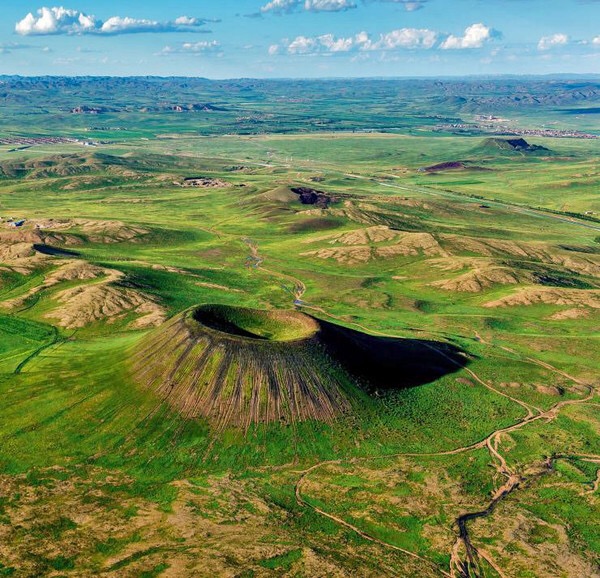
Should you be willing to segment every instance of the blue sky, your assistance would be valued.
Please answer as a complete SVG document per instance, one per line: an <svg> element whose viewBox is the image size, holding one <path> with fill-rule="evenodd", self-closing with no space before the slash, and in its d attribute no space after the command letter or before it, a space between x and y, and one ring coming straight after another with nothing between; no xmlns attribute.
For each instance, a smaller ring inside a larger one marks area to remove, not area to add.
<svg viewBox="0 0 600 578"><path fill-rule="evenodd" d="M600 0L179 0L114 1L74 0L61 4L24 0L2 0L2 20L0 26L0 74L105 75L183 75L215 78L252 77L412 76L503 74L600 73Z"/></svg>

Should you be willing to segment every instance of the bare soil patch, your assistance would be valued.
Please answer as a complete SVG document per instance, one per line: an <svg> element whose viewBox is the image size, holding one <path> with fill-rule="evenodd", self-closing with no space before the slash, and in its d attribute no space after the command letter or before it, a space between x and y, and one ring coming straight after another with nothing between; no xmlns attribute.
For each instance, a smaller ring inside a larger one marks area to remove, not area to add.
<svg viewBox="0 0 600 578"><path fill-rule="evenodd" d="M330 239L329 244L343 244L343 247L330 247L302 253L303 256L315 256L322 259L333 259L341 263L350 264L364 263L376 258L391 258L399 256L443 256L448 255L434 236L428 233L415 233L395 231L385 226L375 226L333 237L329 236L320 239ZM393 244L382 244L393 240Z"/></svg>
<svg viewBox="0 0 600 578"><path fill-rule="evenodd" d="M507 296L496 300L485 303L483 306L487 308L537 305L541 304L563 306L576 307L580 306L595 309L600 309L600 291L594 290L558 289L551 288L529 287Z"/></svg>
<svg viewBox="0 0 600 578"><path fill-rule="evenodd" d="M555 313L548 318L554 320L568 320L586 318L590 316L590 309L575 308L571 308L566 310Z"/></svg>
<svg viewBox="0 0 600 578"><path fill-rule="evenodd" d="M217 178L207 177L186 177L181 183L177 183L184 187L205 188L223 188L231 186L230 183Z"/></svg>
<svg viewBox="0 0 600 578"><path fill-rule="evenodd" d="M57 320L58 325L70 329L81 328L91 323L102 320L115 321L127 314L135 314L141 317L132 323L132 327L139 328L159 325L164 321L166 316L163 308L151 298L137 291L110 284L119 276L117 272L113 272L107 279L99 283L88 284L68 289L58 293L57 300L60 305L45 316Z"/></svg>
<svg viewBox="0 0 600 578"><path fill-rule="evenodd" d="M483 291L497 284L503 285L518 284L520 280L519 276L513 271L507 268L500 267L489 264L482 264L481 266L452 279L436 281L430 284L433 286L448 291L478 293Z"/></svg>

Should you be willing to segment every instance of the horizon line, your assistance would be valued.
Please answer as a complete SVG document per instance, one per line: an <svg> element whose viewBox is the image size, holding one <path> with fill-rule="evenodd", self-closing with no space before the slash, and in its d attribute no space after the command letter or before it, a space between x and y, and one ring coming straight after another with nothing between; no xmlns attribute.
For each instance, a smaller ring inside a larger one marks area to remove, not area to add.
<svg viewBox="0 0 600 578"><path fill-rule="evenodd" d="M563 72L540 74L536 73L490 74L479 74L415 75L399 76L395 75L361 76L286 77L288 76L276 77L209 77L186 75L171 75L167 76L147 74L129 75L108 74L104 75L71 75L49 74L44 75L34 74L14 74L4 73L0 74L0 79L14 78L33 79L46 79L57 78L80 79L177 79L213 81L327 81L336 81L345 80L349 81L372 80L429 80L452 79L482 79L537 78L570 78L575 79L600 78L600 72L579 73Z"/></svg>

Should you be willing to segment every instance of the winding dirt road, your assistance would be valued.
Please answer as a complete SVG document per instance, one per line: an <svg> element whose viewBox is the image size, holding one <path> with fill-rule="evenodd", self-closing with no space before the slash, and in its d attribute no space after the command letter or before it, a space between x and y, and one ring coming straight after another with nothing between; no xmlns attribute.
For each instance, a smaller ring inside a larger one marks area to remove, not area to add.
<svg viewBox="0 0 600 578"><path fill-rule="evenodd" d="M570 405L585 404L594 398L595 390L593 386L571 376L547 363L529 359L532 363L538 363L547 369L570 379L581 386L585 386L588 391L585 398L559 402L545 411L514 398L496 389L478 376L471 369L464 368L471 376L488 389L518 404L526 410L527 414L515 424L495 430L481 441L444 452L430 453L399 453L382 456L322 461L302 472L295 486L295 493L298 504L307 507L342 526L353 531L367 540L419 560L430 567L435 567L439 575L454 578L476 578L483 577L482 560L491 566L501 578L505 578L506 574L502 570L494 561L489 553L476 547L473 543L468 528L468 523L473 520L492 515L498 504L519 488L524 480L524 476L510 468L499 450L503 435L519 430L534 422L544 420L548 423L557 417L561 409ZM382 541L339 517L311 504L302 494L303 485L312 473L329 465L355 464L360 462L407 457L432 457L453 455L470 452L484 447L488 450L495 470L500 478L504 478L505 482L494 491L489 504L484 510L462 514L457 518L458 536L450 554L450 571L441 568L435 562L392 544ZM600 464L600 456L582 454L577 457ZM595 492L600 485L600 469L593 487ZM447 357L442 351L436 350L441 355ZM465 556L460 555L463 549ZM552 464L548 462L548 470Z"/></svg>
<svg viewBox="0 0 600 578"><path fill-rule="evenodd" d="M381 456L333 460L320 462L301 472L295 486L295 495L298 505L309 508L339 525L354 532L366 540L419 561L442 576L453 578L483 578L485 574L484 561L502 578L508 577L487 551L474 545L469 529L469 522L479 518L491 516L501 502L518 489L525 480L524 476L511 468L500 451L503 435L512 433L538 421L544 420L548 423L554 420L562 409L568 406L589 403L596 393L593 386L545 362L529 357L525 357L507 347L501 345L501 349L568 379L587 390L586 398L562 401L545 410L523 401L495 388L467 367L460 367L480 384L495 394L501 396L522 407L526 415L513 425L499 428L480 441L443 452L431 453L399 453ZM487 507L480 511L464 513L455 519L458 531L456 540L451 550L449 571L442 568L435 562L408 550L381 540L340 517L312 504L302 493L303 486L311 474L329 465L355 464L361 462L405 457L410 458L447 456L470 452L486 447L498 478L505 480L493 493ZM294 305L302 309L310 309L328 317L381 337L402 338L400 336L373 330L357 323L342 319L321 308L300 302L306 291L305 283L292 276L264 268L264 258L260 255L257 243L244 237L243 241L251 252L247 259L247 265L281 281L282 288L293 296ZM600 456L582 456L581 459L600 464ZM593 491L597 491L600 486L600 469L593 485ZM457 362L433 346L427 346L456 364ZM536 216L548 218L558 218L535 212ZM480 343L488 345L480 336L476 335ZM581 225L583 223L568 220L573 224Z"/></svg>

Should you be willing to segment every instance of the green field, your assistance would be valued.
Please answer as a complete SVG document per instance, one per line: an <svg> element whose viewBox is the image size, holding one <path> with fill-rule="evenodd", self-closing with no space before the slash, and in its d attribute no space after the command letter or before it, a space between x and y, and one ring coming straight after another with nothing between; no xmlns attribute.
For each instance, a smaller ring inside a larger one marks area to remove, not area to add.
<svg viewBox="0 0 600 578"><path fill-rule="evenodd" d="M304 108L283 98L299 86L294 81L261 85L249 96L237 84L197 86L193 93L166 79L158 91L173 90L180 101L214 102L227 111L177 113L149 109L156 93L125 81L102 81L99 99L116 109L93 117L65 112L74 105L99 103L86 89L50 88L40 80L27 108L15 101L0 116L0 137L56 135L98 141L94 148L75 143L39 144L22 150L0 146L0 520L0 576L339 576L572 577L600 575L600 426L598 397L600 282L600 139L527 137L528 142L548 149L530 153L489 147L487 134L453 134L433 130L440 120L476 114L439 101L429 85L356 81L353 92L333 80L329 97ZM591 130L556 106L542 120L538 109L498 109L528 128L553 119L563 129ZM431 98L435 111L408 100L412 90ZM460 535L459 517L488 510L489 515L466 520L467 538ZM307 85L308 94L322 94L323 82ZM316 203L296 192L300 188L320 197ZM441 163L463 163L456 167L435 169Z"/></svg>

